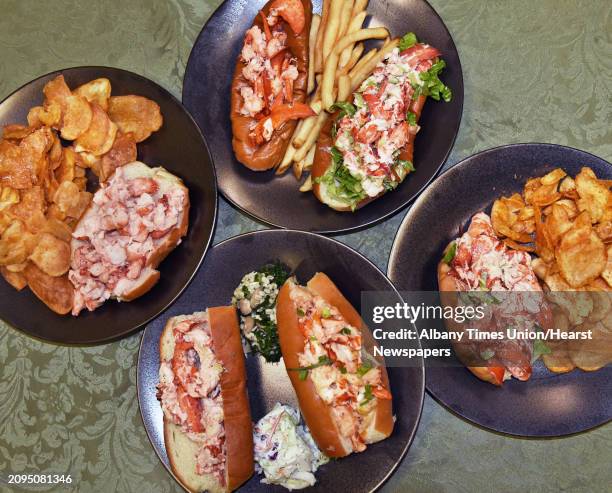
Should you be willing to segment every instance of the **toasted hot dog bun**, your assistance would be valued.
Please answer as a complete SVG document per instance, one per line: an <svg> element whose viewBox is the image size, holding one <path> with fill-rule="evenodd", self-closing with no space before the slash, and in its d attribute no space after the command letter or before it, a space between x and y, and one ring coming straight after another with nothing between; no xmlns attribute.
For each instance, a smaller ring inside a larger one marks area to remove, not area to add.
<svg viewBox="0 0 612 493"><path fill-rule="evenodd" d="M345 212L349 212L353 210L346 202L337 199L330 194L325 183L320 180L332 165L332 158L330 150L334 143L332 136L332 127L338 115L337 112L333 117L328 120L322 129L317 141L315 154L311 173L313 185L313 192L317 199L331 208L338 211ZM399 159L413 162L414 142L417 134L409 133L408 141L404 147L400 151ZM422 95L413 101L409 110L415 114L417 123L419 120L427 97ZM357 203L356 208L357 210L385 194L386 190L373 197L367 197Z"/></svg>
<svg viewBox="0 0 612 493"><path fill-rule="evenodd" d="M221 394L223 400L226 455L225 486L221 485L212 474L196 474L196 458L200 446L188 437L179 426L170 421L164 415L164 436L166 449L173 473L188 490L195 492L208 491L212 493L232 492L249 479L254 471L252 425L246 385L246 371L237 316L234 307L215 307L199 313L175 317L168 320L160 339L160 357L162 361L171 360L174 354L175 342L173 330L177 324L196 315L208 315L215 356L224 369L220 380Z"/></svg>
<svg viewBox="0 0 612 493"><path fill-rule="evenodd" d="M153 180L159 189L154 196L162 196L166 193L170 194L178 190L183 191L177 223L166 233L160 238L153 240L153 250L147 255L143 266L138 276L132 279L128 279L127 275L122 279L121 288L117 287L111 292L110 297L123 301L131 301L141 296L147 292L156 284L160 277L160 273L157 268L164 258L179 244L182 237L187 234L190 204L188 191L181 179L167 171L163 167L152 168L141 162L135 161L117 169L106 184L112 186L116 178L126 182L140 178ZM87 284L79 281L78 271L83 267L75 256L76 250L91 243L90 236L102 230L101 226L103 219L100 210L95 201L99 200L105 202L112 200L105 194L104 189L100 189L96 194L94 199L80 220L75 230L71 244L73 259L71 267L70 279L75 286L75 301L79 301L73 312L75 316L84 306L85 302L89 297L87 291Z"/></svg>
<svg viewBox="0 0 612 493"><path fill-rule="evenodd" d="M295 371L287 371L297 396L301 411L314 439L321 450L330 457L342 457L350 454L354 451L351 442L340 434L331 414L331 408L320 398L310 377L303 380L299 378L299 373ZM291 298L291 292L296 286L291 278L282 286L277 299L277 319L279 338L284 361L287 368L296 368L300 366L298 356L304 349L305 339L299 329L296 305ZM306 284L312 293L321 297L331 305L335 306L349 323L361 330L363 347L369 354L373 354L374 339L357 312L329 278L324 273L318 273ZM366 444L377 442L386 438L392 433L394 423L392 411L392 400L377 399L377 404L368 418L368 424L364 435ZM383 358L376 358L381 365L382 382L388 390L389 382Z"/></svg>
<svg viewBox="0 0 612 493"><path fill-rule="evenodd" d="M250 169L256 171L262 171L270 169L279 164L283 157L297 124L297 120L291 120L287 121L275 130L270 140L260 145L254 144L249 137L252 126L258 121L254 118L240 114L240 108L243 102L239 92L242 87L250 85L242 73L244 65L239 56L236 64L231 87L231 103L230 116L233 134L232 145L237 160ZM310 0L301 0L304 7L305 17L305 26L297 36L284 19L278 18L287 36L287 46L290 52L297 60L298 78L294 81L293 90L294 101L301 103L305 101L307 94L308 72L309 37L312 14L312 5ZM268 16L273 0L270 0L262 9L263 13ZM259 13L253 23L263 30L263 22Z"/></svg>
<svg viewBox="0 0 612 493"><path fill-rule="evenodd" d="M437 270L438 284L442 306L450 306L454 308L458 306L458 292L460 291L454 278L450 275L451 267L443 261L439 261ZM503 382L499 380L494 372L488 367L475 367L466 365L469 371L482 380L497 386L501 386ZM464 327L451 318L445 319L445 325L448 331L457 332L464 332ZM464 362L470 359L461 345L452 345L459 360Z"/></svg>

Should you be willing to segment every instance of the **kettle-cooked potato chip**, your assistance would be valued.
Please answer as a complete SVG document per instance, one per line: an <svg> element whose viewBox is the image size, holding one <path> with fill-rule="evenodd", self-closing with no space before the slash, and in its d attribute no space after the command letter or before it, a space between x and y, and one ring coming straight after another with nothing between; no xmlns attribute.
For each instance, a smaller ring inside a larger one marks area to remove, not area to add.
<svg viewBox="0 0 612 493"><path fill-rule="evenodd" d="M137 143L141 142L149 137L151 133L160 129L163 123L163 118L158 104L150 99L141 96L133 95L128 95L124 96L114 96L110 98L108 112L110 117L124 134L132 133Z"/></svg>
<svg viewBox="0 0 612 493"><path fill-rule="evenodd" d="M70 266L71 251L69 243L61 240L49 233L43 233L38 237L38 241L32 253L30 254L29 259L37 265L42 271L51 276L56 277L60 276L66 273Z"/></svg>
<svg viewBox="0 0 612 493"><path fill-rule="evenodd" d="M109 100L111 93L111 82L106 78L99 78L88 82L80 86L73 91L76 94L82 96L92 103L97 103L104 111L108 111Z"/></svg>

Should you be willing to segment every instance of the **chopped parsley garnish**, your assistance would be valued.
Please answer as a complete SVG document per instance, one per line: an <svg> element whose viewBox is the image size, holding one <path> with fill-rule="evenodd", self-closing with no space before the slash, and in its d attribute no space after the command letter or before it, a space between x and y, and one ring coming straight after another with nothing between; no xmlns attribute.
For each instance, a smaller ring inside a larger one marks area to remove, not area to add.
<svg viewBox="0 0 612 493"><path fill-rule="evenodd" d="M399 43L399 47L400 51L406 50L407 49L415 45L418 41L416 35L412 32L407 32L401 39Z"/></svg>
<svg viewBox="0 0 612 493"><path fill-rule="evenodd" d="M327 366L333 364L332 360L327 356L319 356L317 363L308 366L295 368L287 368L288 371L298 371L298 373L300 380L305 380L308 375L308 371L323 366Z"/></svg>
<svg viewBox="0 0 612 493"><path fill-rule="evenodd" d="M346 374L347 372L347 371L346 367L342 366L340 367L339 368L339 369L342 374Z"/></svg>
<svg viewBox="0 0 612 493"><path fill-rule="evenodd" d="M367 384L365 386L364 397L365 398L361 401L360 406L364 406L374 398L371 385Z"/></svg>
<svg viewBox="0 0 612 493"><path fill-rule="evenodd" d="M457 246L456 242L453 241L447 249L442 260L443 260L444 263L449 264L455 258Z"/></svg>
<svg viewBox="0 0 612 493"><path fill-rule="evenodd" d="M305 314L304 310L300 308L297 308L296 311L297 315L301 317L303 317Z"/></svg>
<svg viewBox="0 0 612 493"><path fill-rule="evenodd" d="M365 108L367 105L361 93L357 92L355 93L354 94L354 102L356 107L360 109Z"/></svg>
<svg viewBox="0 0 612 493"><path fill-rule="evenodd" d="M410 111L408 111L406 115L406 120L409 124L413 126L417 125L416 114Z"/></svg>
<svg viewBox="0 0 612 493"><path fill-rule="evenodd" d="M321 313L321 316L326 319L331 317L331 309L330 311L329 307L324 307Z"/></svg>
<svg viewBox="0 0 612 493"><path fill-rule="evenodd" d="M444 60L438 60L428 71L420 73L420 78L423 83L421 90L421 93L437 101L441 99L448 103L452 98L452 93L451 89L444 85L439 78L439 74L446 65Z"/></svg>
<svg viewBox="0 0 612 493"><path fill-rule="evenodd" d="M369 362L365 361L358 367L357 372L358 374L363 377L364 375L370 371L373 367Z"/></svg>

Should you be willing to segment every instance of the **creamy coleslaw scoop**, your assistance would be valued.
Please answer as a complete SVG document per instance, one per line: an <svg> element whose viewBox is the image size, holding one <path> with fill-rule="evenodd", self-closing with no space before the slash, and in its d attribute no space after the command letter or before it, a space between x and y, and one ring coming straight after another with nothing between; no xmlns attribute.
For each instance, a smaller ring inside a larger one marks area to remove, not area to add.
<svg viewBox="0 0 612 493"><path fill-rule="evenodd" d="M316 483L315 473L319 466L328 462L329 458L318 449L306 425L300 423L300 415L298 411L287 405L276 403L272 411L258 421L254 428L254 452L257 471L265 476L261 483L280 485L290 490L306 488Z"/></svg>

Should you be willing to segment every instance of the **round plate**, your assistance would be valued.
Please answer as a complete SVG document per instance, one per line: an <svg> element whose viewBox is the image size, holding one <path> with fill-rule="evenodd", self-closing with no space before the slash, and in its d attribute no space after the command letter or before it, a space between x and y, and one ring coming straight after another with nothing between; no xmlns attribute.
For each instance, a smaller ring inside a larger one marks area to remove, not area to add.
<svg viewBox="0 0 612 493"><path fill-rule="evenodd" d="M574 177L583 166L590 166L599 177L612 179L612 166L601 158L572 148L548 144L518 144L491 149L469 157L440 176L417 200L402 223L394 242L387 273L399 291L438 291L436 267L445 246L463 232L472 216L478 211L489 210L494 200L504 195L520 192L528 178L542 175L557 167L561 167ZM438 400L459 415L487 428L510 434L537 437L566 435L589 429L612 419L612 366L590 373L579 370L559 375L552 374L539 360L530 381L522 382L512 379L499 388L478 379L463 367L427 368L426 389Z"/></svg>
<svg viewBox="0 0 612 493"><path fill-rule="evenodd" d="M162 411L155 395L159 368L159 337L168 318L180 314L187 314L213 306L229 304L234 291L244 274L257 269L268 262L278 260L291 268L300 282L305 282L319 270L328 274L355 307L359 309L362 290L376 290L395 291L389 280L367 259L348 247L334 240L313 234L295 231L265 230L234 237L214 246L208 254L193 283L167 312L147 326L143 335L138 362L137 381L139 404L146 430L156 452L166 468L170 471L164 444ZM368 447L367 451L325 465L317 471L317 491L336 491L367 492L375 490L390 476L406 453L415 433L420 417L424 394L424 372L421 361L419 366L408 368L388 368L395 414L397 419L393 433L388 439ZM257 356L249 355L247 359L248 386L252 418L255 422L270 411L277 401L297 407L297 400L283 364L270 364ZM283 488L260 484L261 476L256 475L239 491L287 491Z"/></svg>
<svg viewBox="0 0 612 493"><path fill-rule="evenodd" d="M412 201L434 177L447 158L459 129L463 102L463 79L458 53L448 30L434 9L425 0L371 0L368 9L370 26L385 25L395 37L413 30L420 39L438 48L447 64L441 77L453 91L453 100L449 103L427 101L419 123L423 126L415 142L414 162L417 170L397 189L353 213L339 213L322 204L310 193L299 193L298 183L290 171L279 177L272 172L253 172L235 160L231 144L232 136L230 120L230 90L232 74L247 30L265 1L226 0L208 21L195 43L188 62L183 87L183 101L207 137L219 180L220 192L234 205L263 222L279 227L326 233L337 233L365 227L394 213ZM313 1L315 11L320 11L321 0Z"/></svg>
<svg viewBox="0 0 612 493"><path fill-rule="evenodd" d="M95 78L106 77L112 82L112 95L136 94L152 99L160 106L164 121L162 128L138 146L138 159L151 166L162 166L182 178L189 191L191 206L189 217L189 232L182 242L160 265L161 279L153 289L143 296L129 303L120 303L110 300L93 312L83 312L77 317L57 315L49 309L28 289L18 292L0 278L0 318L34 337L61 344L89 344L105 342L121 337L142 326L169 306L189 283L201 262L214 231L217 203L217 195L215 173L205 141L194 121L178 100L159 85L139 75L121 69L101 67L77 67L54 72L31 81L6 98L0 105L0 125L12 123L25 123L29 108L43 103L42 86L58 75L63 74L69 87L73 88Z"/></svg>

